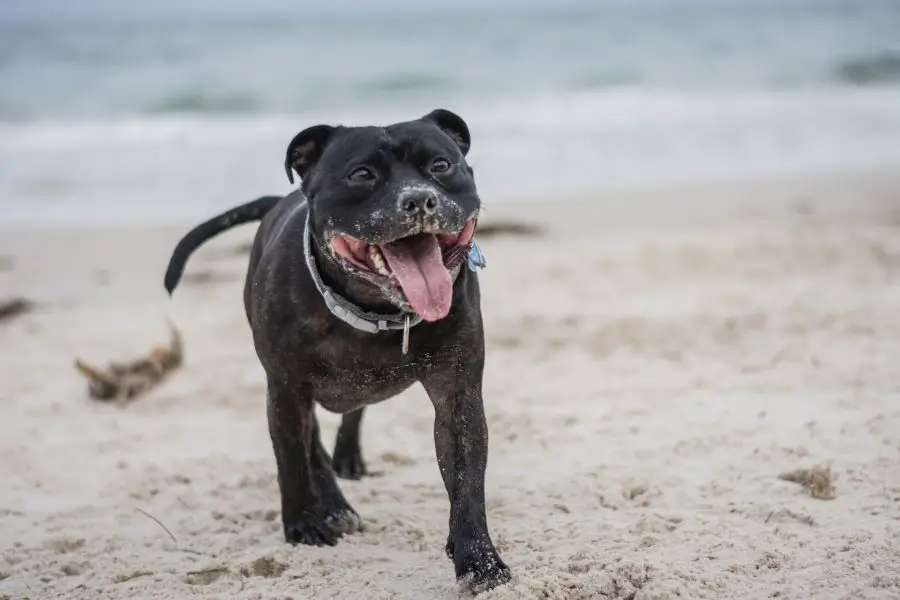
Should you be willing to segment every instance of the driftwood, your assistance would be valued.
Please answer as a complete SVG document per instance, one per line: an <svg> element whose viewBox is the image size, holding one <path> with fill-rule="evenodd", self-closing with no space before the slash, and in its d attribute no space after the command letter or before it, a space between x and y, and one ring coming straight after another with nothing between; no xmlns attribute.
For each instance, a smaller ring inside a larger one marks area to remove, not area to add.
<svg viewBox="0 0 900 600"><path fill-rule="evenodd" d="M0 300L0 321L2 321L16 317L31 311L34 307L34 303L28 299L16 297L17 298L12 298Z"/></svg>
<svg viewBox="0 0 900 600"><path fill-rule="evenodd" d="M101 401L129 401L160 384L168 375L181 366L183 359L183 347L180 331L169 321L171 339L168 347L156 347L151 350L148 356L127 362L111 362L106 369L102 370L92 366L76 358L75 363L76 369L88 379L88 392L93 399Z"/></svg>

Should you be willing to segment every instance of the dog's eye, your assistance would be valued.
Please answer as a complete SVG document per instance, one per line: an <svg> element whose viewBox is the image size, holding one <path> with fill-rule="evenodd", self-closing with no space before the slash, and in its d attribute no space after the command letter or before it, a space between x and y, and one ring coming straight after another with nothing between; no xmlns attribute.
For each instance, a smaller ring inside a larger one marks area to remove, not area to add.
<svg viewBox="0 0 900 600"><path fill-rule="evenodd" d="M450 161L445 158L436 158L431 164L430 169L431 173L440 174L448 172L452 166Z"/></svg>
<svg viewBox="0 0 900 600"><path fill-rule="evenodd" d="M348 179L352 182L357 183L361 183L371 181L375 179L375 175L369 168L365 167L360 167L355 169L349 174Z"/></svg>

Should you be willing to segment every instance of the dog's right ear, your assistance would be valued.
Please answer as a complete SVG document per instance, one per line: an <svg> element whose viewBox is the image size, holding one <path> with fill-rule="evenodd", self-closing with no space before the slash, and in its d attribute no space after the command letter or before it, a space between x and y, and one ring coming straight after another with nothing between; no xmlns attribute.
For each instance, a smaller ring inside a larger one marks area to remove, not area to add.
<svg viewBox="0 0 900 600"><path fill-rule="evenodd" d="M324 149L336 128L328 125L317 125L308 128L297 134L288 145L285 160L285 170L290 183L294 183L293 170L302 179L310 169L321 156Z"/></svg>

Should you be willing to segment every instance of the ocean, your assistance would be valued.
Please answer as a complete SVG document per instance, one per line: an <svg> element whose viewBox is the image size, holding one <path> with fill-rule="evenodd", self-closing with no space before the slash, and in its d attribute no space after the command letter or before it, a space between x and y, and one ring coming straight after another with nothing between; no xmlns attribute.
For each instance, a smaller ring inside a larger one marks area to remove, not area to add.
<svg viewBox="0 0 900 600"><path fill-rule="evenodd" d="M304 17L221 19L212 11L182 19L0 19L0 213L3 223L183 222L203 218L259 195L289 191L283 168L283 149L297 131L316 123L375 124L413 118L442 106L465 117L473 134L472 160L484 202L524 202L537 197L570 195L604 187L900 165L900 1L810 2L752 4L711 3L681 6L675 1L658 7L545 8L516 13L512 8L431 12Z"/></svg>

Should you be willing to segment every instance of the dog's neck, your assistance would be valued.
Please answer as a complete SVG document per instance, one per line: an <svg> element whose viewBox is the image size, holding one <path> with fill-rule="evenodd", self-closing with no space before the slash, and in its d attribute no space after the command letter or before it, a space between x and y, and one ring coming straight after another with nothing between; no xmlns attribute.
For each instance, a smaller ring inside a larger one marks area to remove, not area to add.
<svg viewBox="0 0 900 600"><path fill-rule="evenodd" d="M416 314L400 310L378 296L376 291L364 283L338 277L342 269L327 253L320 252L315 240L308 212L304 228L304 256L306 264L314 283L330 312L336 317L354 328L371 333L382 331L407 329L420 323L422 319Z"/></svg>

